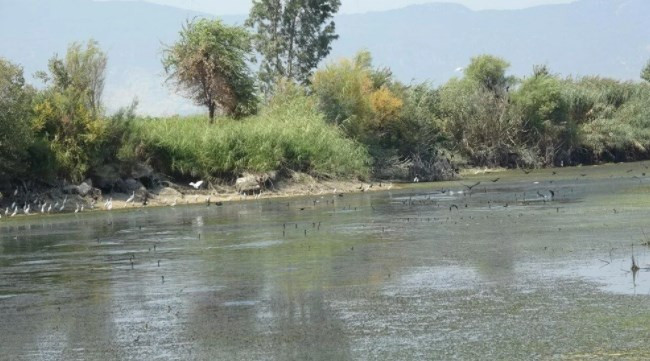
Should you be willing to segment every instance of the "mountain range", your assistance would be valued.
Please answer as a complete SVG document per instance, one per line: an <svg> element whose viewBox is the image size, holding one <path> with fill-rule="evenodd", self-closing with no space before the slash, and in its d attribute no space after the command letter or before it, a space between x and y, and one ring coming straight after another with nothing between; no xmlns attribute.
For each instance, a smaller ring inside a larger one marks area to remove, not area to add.
<svg viewBox="0 0 650 361"><path fill-rule="evenodd" d="M404 81L428 81L438 85L459 74L458 69L466 65L472 56L487 53L501 56L511 63L511 73L520 77L531 73L533 65L546 64L553 72L566 76L596 75L636 81L643 66L650 56L650 0L579 0L569 4L547 5L517 10L490 10L474 11L459 5L440 3L417 5L395 10L336 16L336 22L339 35L328 61L345 56L351 56L361 49L371 50L376 65L390 67L398 78ZM23 66L29 81L36 83L30 74L46 68L48 59L57 53L63 55L69 43L94 38L108 54L109 60L105 98L109 111L128 104L135 96L140 100L139 113L154 115L197 112L197 108L164 85L164 77L160 59L162 46L173 42L186 19L212 15L138 1L44 0L0 0L0 56ZM221 17L226 23L242 25L247 15Z"/></svg>

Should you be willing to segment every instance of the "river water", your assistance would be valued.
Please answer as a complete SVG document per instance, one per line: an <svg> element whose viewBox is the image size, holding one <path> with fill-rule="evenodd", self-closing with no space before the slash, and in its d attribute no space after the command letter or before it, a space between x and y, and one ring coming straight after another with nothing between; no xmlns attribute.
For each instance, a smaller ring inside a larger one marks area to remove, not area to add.
<svg viewBox="0 0 650 361"><path fill-rule="evenodd" d="M613 359L650 359L650 264L649 248L641 244L650 240L650 178L645 178L646 165L638 163L537 171L526 174L520 171L474 176L462 182L419 184L392 191L228 203L220 207L193 206L0 219L0 359L15 360L290 360ZM632 273L632 255L641 270ZM470 191L464 186L481 181Z"/></svg>

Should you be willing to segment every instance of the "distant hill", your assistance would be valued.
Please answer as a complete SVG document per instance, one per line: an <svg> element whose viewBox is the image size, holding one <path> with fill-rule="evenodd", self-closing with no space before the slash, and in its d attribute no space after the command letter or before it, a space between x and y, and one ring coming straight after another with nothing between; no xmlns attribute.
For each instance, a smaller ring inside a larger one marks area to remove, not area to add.
<svg viewBox="0 0 650 361"><path fill-rule="evenodd" d="M512 72L517 75L529 74L534 64L546 64L555 72L567 75L597 74L622 79L637 79L641 68L650 57L650 0L581 0L570 4L541 6L522 10L472 11L459 5L445 4L418 5L391 11L339 16L336 21L340 36L330 58L352 55L363 47L373 53L376 64L390 67L399 78L405 81L428 80L440 84L456 74L453 70L467 64L471 56L487 52L501 56L512 62ZM68 43L93 38L109 53L109 71L105 99L110 109L128 104L134 96L140 97L140 113L155 114L189 113L197 109L164 86L160 61L161 43L173 43L183 22L190 17L208 15L170 7L134 1L46 0L0 0L0 55L23 65L27 74L46 68L48 59L55 53L64 54ZM223 18L228 23L243 23L243 15Z"/></svg>

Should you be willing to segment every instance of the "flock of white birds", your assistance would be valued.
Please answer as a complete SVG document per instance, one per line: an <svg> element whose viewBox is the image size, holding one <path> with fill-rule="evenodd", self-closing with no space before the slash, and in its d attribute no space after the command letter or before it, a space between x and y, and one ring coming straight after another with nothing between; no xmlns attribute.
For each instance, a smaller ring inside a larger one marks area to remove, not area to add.
<svg viewBox="0 0 650 361"><path fill-rule="evenodd" d="M0 220L4 217L14 217L20 214L29 215L40 213L41 214L49 214L53 212L64 212L69 197L65 196L62 202L44 202L40 200L35 200L31 203L25 201L21 208L14 200L10 207L5 207L4 214L0 212ZM113 198L110 197L103 203L103 209L109 211L113 209ZM200 180L196 182L190 182L189 185L196 190L200 189L204 182L205 181ZM126 201L126 206L135 202L136 195L134 190ZM85 210L84 204L76 203L74 213L79 213ZM94 209L97 202L93 199L89 205L90 209ZM19 191L17 188L13 194L14 198L18 196ZM171 206L175 206L178 200L177 197L171 205ZM209 196L206 201L210 202ZM32 208L32 204L34 204L34 208Z"/></svg>

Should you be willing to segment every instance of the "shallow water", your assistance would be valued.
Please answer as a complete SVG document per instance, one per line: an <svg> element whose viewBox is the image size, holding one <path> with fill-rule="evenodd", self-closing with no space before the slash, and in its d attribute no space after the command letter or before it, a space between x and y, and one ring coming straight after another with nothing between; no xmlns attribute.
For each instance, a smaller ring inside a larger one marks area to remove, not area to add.
<svg viewBox="0 0 650 361"><path fill-rule="evenodd" d="M650 235L650 181L644 163L592 167L537 171L528 174L518 171L472 177L462 183L483 182L470 192L459 182L420 184L399 190L337 197L332 195L282 200L265 200L226 204L222 207L197 206L0 220L0 359L35 360L108 360L129 359L271 360L558 359L650 359L650 271L650 249L642 245ZM631 273L632 254L642 270Z"/></svg>

